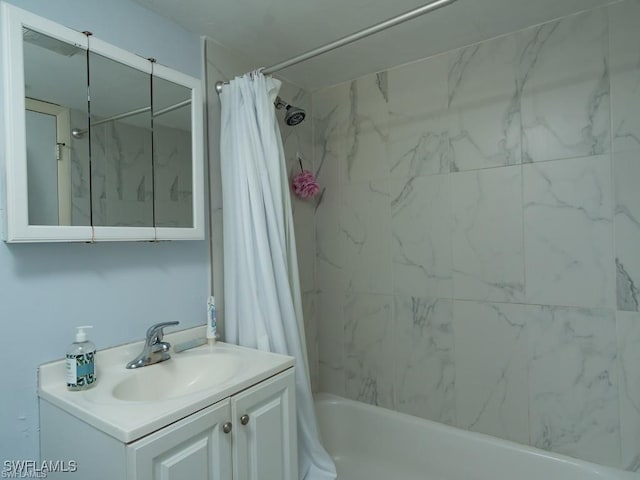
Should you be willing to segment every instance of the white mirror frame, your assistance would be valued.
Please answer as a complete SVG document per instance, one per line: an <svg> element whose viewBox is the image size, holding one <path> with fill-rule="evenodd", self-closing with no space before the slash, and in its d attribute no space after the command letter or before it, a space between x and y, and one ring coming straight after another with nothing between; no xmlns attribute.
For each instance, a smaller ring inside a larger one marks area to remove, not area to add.
<svg viewBox="0 0 640 480"><path fill-rule="evenodd" d="M204 197L204 127L204 113L201 81L161 65L154 64L152 74L191 89L192 153L192 174L193 228L155 227L60 226L29 225L28 207L24 71L23 52L23 26L43 33L86 50L102 55L147 73L151 74L151 65L149 61L94 37L89 39L83 34L6 3L2 2L0 6L2 33L4 120L5 149L3 187L5 193L4 214L5 221L4 240L9 243L44 242L144 241L165 240L203 240L205 236Z"/></svg>

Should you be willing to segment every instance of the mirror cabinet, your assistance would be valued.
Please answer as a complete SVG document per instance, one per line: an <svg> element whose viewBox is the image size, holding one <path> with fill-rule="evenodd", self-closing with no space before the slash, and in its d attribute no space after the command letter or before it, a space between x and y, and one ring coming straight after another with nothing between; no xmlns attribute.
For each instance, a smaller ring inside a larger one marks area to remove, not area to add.
<svg viewBox="0 0 640 480"><path fill-rule="evenodd" d="M204 238L203 114L201 85L199 80L109 44L87 33L80 33L10 5L2 3L4 119L5 123L4 188L5 241L12 242L188 240Z"/></svg>

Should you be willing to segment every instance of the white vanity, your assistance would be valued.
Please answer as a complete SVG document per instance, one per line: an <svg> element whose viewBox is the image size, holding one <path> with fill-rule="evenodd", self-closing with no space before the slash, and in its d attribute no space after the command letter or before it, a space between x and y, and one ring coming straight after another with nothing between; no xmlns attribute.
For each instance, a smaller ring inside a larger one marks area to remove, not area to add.
<svg viewBox="0 0 640 480"><path fill-rule="evenodd" d="M172 355L171 360L134 370L127 370L124 366L142 350L143 341L98 352L96 362L98 379L95 387L79 393L66 390L64 362L60 361L40 366L39 373L41 460L75 461L77 465L76 477L85 480L149 480L153 479L200 480L297 480L297 446L293 358L225 344L205 345ZM202 327L165 336L174 345L204 334ZM48 478L69 478L70 473L49 473Z"/></svg>

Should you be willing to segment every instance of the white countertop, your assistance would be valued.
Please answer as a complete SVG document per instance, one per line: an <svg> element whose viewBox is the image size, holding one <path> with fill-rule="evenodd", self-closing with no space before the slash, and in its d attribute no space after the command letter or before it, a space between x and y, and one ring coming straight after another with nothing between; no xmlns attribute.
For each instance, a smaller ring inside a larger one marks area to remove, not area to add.
<svg viewBox="0 0 640 480"><path fill-rule="evenodd" d="M293 366L295 361L292 357L260 351L219 342L214 345L205 345L179 353L172 353L172 359L165 362L178 361L181 356L200 355L207 361L216 362L216 355L231 354L240 359L240 368L230 379L214 387L175 397L157 401L126 401L115 398L112 393L114 386L132 376L144 374L145 369L155 368L155 365L129 371L124 366L142 351L143 341L99 351L96 355L96 386L84 391L68 391L66 387L64 359L40 366L38 372L39 383L38 394L41 399L45 400L122 442L129 443L262 381ZM165 340L175 345L195 338L204 337L204 326L165 335Z"/></svg>

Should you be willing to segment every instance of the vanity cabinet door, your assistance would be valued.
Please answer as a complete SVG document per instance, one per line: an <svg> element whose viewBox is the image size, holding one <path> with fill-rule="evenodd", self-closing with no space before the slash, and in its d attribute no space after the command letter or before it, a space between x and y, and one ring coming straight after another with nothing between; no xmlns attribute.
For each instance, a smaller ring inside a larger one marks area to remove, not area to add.
<svg viewBox="0 0 640 480"><path fill-rule="evenodd" d="M231 480L231 433L224 433L224 425L229 422L231 415L229 400L225 400L203 410L137 441L127 445L127 480Z"/></svg>
<svg viewBox="0 0 640 480"><path fill-rule="evenodd" d="M292 368L236 395L231 400L234 429L234 448L233 452L234 480L297 480L297 446L294 369Z"/></svg>

